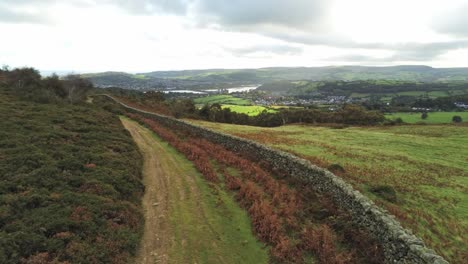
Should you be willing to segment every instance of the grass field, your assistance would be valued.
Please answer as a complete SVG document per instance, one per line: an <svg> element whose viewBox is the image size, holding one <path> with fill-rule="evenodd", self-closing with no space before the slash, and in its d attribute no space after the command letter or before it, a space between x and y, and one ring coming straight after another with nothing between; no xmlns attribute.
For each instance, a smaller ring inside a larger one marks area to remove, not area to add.
<svg viewBox="0 0 468 264"><path fill-rule="evenodd" d="M407 227L411 229L431 247L454 263L461 263L465 260L468 249L464 236L468 231L468 147L468 126L442 125L380 127L364 128L357 127L341 129L296 125L285 126L274 128L264 128L204 122L196 122L206 127L258 141L277 148L297 154L322 167L328 167L333 164L338 164L344 168L344 172L335 172L393 214ZM394 190L396 194L372 191L380 188Z"/></svg>
<svg viewBox="0 0 468 264"><path fill-rule="evenodd" d="M228 105L224 104L223 103L222 108L227 108L231 109L232 112L242 113L246 114L250 116L254 116L258 115L265 110L268 112L276 112L275 110L266 108L267 107L259 106L254 106L232 105Z"/></svg>
<svg viewBox="0 0 468 264"><path fill-rule="evenodd" d="M209 96L195 99L194 102L199 105L209 104L213 104L217 103L222 105L222 108L229 108L233 112L242 113L246 114L250 116L255 116L261 113L262 111L266 110L269 112L275 112L275 110L266 108L267 107L253 105L250 101L245 99L239 98L229 95L212 95L214 96Z"/></svg>
<svg viewBox="0 0 468 264"><path fill-rule="evenodd" d="M464 94L468 92L467 90L442 90L438 91L409 91L393 93L385 93L375 94L373 95L379 96L381 101L386 102L390 102L393 97L400 96L410 96L424 98L429 98L433 99L441 97L445 97L450 96ZM350 95L351 98L370 98L372 94L368 93L359 93L355 92Z"/></svg>
<svg viewBox="0 0 468 264"><path fill-rule="evenodd" d="M427 119L421 119L421 113L411 113L397 112L399 113L388 114L384 115L388 118L391 119L401 118L405 123L410 123L410 124L414 123L423 122L429 124L435 124L452 123L452 116L458 116L462 117L463 122L468 122L468 112L429 112Z"/></svg>
<svg viewBox="0 0 468 264"><path fill-rule="evenodd" d="M215 95L211 96L208 96L194 99L195 104L213 104L217 103L219 104L238 105L245 105L243 106L251 105L251 102L248 100L236 97L229 95Z"/></svg>

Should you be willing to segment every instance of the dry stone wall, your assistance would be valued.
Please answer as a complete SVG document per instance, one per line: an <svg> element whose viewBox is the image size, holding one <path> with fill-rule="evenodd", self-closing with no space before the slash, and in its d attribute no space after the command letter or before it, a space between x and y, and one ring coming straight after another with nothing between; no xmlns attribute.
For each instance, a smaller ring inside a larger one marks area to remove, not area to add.
<svg viewBox="0 0 468 264"><path fill-rule="evenodd" d="M326 170L318 167L305 160L288 153L270 148L264 145L248 140L218 132L169 117L144 111L130 107L109 96L108 97L120 104L129 111L145 116L173 129L183 130L221 145L234 152L241 153L247 153L255 159L267 162L277 169L286 171L289 176L309 186L319 192L325 193L331 197L338 206L349 211L354 221L373 235L383 247L387 263L427 263L440 264L448 262L424 245L423 241L401 226L394 216L377 206L369 199L363 195L339 177Z"/></svg>

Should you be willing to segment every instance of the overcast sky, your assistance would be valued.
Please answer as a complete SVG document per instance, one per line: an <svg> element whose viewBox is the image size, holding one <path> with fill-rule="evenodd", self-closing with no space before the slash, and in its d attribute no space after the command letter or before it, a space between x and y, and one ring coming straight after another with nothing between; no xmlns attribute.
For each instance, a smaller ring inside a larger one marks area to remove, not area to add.
<svg viewBox="0 0 468 264"><path fill-rule="evenodd" d="M468 0L60 0L0 0L0 64L16 67L23 66L32 66L41 70L86 72L109 71L143 72L157 70L203 69L210 68L252 68L278 66L374 65L422 64L437 67L468 67Z"/></svg>

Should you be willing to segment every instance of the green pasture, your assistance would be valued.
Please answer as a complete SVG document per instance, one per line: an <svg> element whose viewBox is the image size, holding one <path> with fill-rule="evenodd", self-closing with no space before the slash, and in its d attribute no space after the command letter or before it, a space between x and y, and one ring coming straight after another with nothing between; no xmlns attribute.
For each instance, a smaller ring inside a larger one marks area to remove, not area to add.
<svg viewBox="0 0 468 264"><path fill-rule="evenodd" d="M339 164L345 171L336 173L398 218L404 226L412 230L430 246L453 263L462 263L468 247L463 235L468 233L468 158L468 125L410 125L386 127L353 127L341 129L302 125L293 125L271 128L264 128L204 122L196 122L199 124L223 132L255 140L279 149L301 156L322 167L326 168L333 164ZM384 194L372 191L382 186L395 192L392 200ZM446 116L451 118L454 113L447 113ZM464 118L468 119L465 112Z"/></svg>
<svg viewBox="0 0 468 264"><path fill-rule="evenodd" d="M406 123L418 123L423 122L429 124L433 124L452 123L453 116L460 116L464 122L468 122L468 112L428 112L428 115L426 119L421 118L422 113L418 112L397 112L399 113L386 114L385 116L390 119L400 118Z"/></svg>
<svg viewBox="0 0 468 264"><path fill-rule="evenodd" d="M251 105L251 103L249 100L232 96L230 95L211 95L213 96L208 96L194 99L195 104L213 104L217 103L219 104L240 105Z"/></svg>
<svg viewBox="0 0 468 264"><path fill-rule="evenodd" d="M258 115L264 111L266 111L271 113L276 112L276 110L271 109L261 106L252 106L234 105L222 105L222 108L228 108L233 112L246 114L250 116L254 116Z"/></svg>

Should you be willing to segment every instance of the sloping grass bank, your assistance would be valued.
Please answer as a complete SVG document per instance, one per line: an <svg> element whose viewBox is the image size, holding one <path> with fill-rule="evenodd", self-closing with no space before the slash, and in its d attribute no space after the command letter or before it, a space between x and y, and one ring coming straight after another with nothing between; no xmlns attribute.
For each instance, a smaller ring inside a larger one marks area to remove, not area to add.
<svg viewBox="0 0 468 264"><path fill-rule="evenodd" d="M273 128L264 128L197 121L193 121L208 128L254 140L301 156L322 167L328 168L346 180L392 213L407 227L423 238L426 244L454 263L462 263L466 257L467 246L462 235L468 233L468 181L468 149L464 147L468 145L468 126L442 125L379 127L356 127L341 129L314 126L292 125Z"/></svg>

